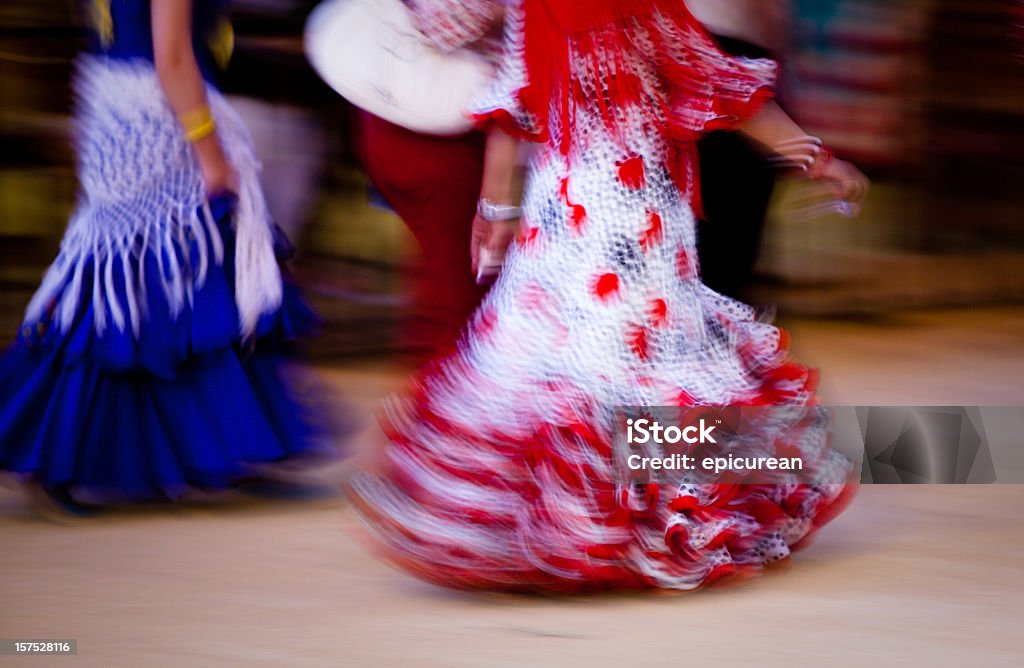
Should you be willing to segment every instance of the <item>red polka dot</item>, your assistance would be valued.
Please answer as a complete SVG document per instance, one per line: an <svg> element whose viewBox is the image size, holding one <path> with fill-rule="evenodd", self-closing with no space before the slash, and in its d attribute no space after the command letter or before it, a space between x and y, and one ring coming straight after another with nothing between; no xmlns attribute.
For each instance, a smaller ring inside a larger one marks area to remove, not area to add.
<svg viewBox="0 0 1024 668"><path fill-rule="evenodd" d="M598 277L594 282L592 289L593 294L602 301L608 301L617 294L620 288L620 281L618 276L613 273L605 273Z"/></svg>
<svg viewBox="0 0 1024 668"><path fill-rule="evenodd" d="M587 213L585 207L581 205L572 205L571 207L569 223L572 229L578 234L582 234L584 225L585 225Z"/></svg>
<svg viewBox="0 0 1024 668"><path fill-rule="evenodd" d="M665 326L667 322L668 307L665 300L659 298L652 301L648 309L651 325L656 328L660 328Z"/></svg>
<svg viewBox="0 0 1024 668"><path fill-rule="evenodd" d="M649 250L661 242L663 238L663 222L661 217L658 213L651 211L647 211L647 227L641 236L640 241L642 247L645 252Z"/></svg>
<svg viewBox="0 0 1024 668"><path fill-rule="evenodd" d="M679 250L677 257L677 264L680 277L687 280L696 278L696 269L691 257L685 248L681 247Z"/></svg>
<svg viewBox="0 0 1024 668"><path fill-rule="evenodd" d="M570 200L568 191L570 178L566 177L561 180L560 193L561 197L566 206L570 208L568 223L570 227L577 235L582 234L587 215L586 207L576 204Z"/></svg>
<svg viewBox="0 0 1024 668"><path fill-rule="evenodd" d="M684 390L680 390L680 391L676 398L676 406L691 406L696 405L696 399L691 394Z"/></svg>
<svg viewBox="0 0 1024 668"><path fill-rule="evenodd" d="M637 357L643 360L649 359L650 353L650 343L647 329L639 325L632 325L627 332L627 342L630 348Z"/></svg>
<svg viewBox="0 0 1024 668"><path fill-rule="evenodd" d="M536 241L540 232L540 227L530 226L532 227L526 227L521 230L520 234L519 245L525 247L531 245Z"/></svg>
<svg viewBox="0 0 1024 668"><path fill-rule="evenodd" d="M642 189L646 184L645 173L643 161L641 157L637 156L618 163L618 178L621 183L628 188L635 189Z"/></svg>

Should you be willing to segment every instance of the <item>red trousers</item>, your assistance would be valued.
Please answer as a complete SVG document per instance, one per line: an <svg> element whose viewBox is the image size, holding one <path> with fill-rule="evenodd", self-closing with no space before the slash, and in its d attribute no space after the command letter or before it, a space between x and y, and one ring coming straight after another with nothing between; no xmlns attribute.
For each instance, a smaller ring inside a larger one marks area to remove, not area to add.
<svg viewBox="0 0 1024 668"><path fill-rule="evenodd" d="M413 307L400 335L403 348L422 358L429 358L450 351L462 328L487 290L476 285L470 262L470 236L482 179L485 136L478 131L452 138L417 134L360 110L356 130L357 151L370 180L412 232L423 252L410 272Z"/></svg>

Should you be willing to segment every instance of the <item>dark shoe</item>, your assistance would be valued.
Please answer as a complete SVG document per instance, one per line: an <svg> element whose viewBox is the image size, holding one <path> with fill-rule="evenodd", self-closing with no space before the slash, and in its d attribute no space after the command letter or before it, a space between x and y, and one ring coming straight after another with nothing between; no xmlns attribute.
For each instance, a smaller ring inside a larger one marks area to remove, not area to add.
<svg viewBox="0 0 1024 668"><path fill-rule="evenodd" d="M100 514L99 506L79 503L73 498L66 487L54 488L45 486L40 483L29 483L27 490L36 512L47 519L56 523L63 524L73 523L74 520L90 518Z"/></svg>

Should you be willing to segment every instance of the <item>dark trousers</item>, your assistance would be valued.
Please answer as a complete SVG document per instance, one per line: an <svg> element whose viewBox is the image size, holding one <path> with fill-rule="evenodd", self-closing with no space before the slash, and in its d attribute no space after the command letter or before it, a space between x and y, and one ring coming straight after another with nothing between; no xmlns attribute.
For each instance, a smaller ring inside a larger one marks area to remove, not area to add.
<svg viewBox="0 0 1024 668"><path fill-rule="evenodd" d="M759 254L767 211L776 180L776 172L766 164L763 152L737 132L712 132L702 138L698 144L701 186L704 215L698 224L698 249L703 282L716 291L741 300ZM718 37L719 46L730 55L770 59L770 54L762 48L740 40Z"/></svg>
<svg viewBox="0 0 1024 668"><path fill-rule="evenodd" d="M775 171L768 167L762 154L737 133L715 132L704 137L699 143L701 186L704 214L698 225L698 250L703 282L716 291L731 297L741 299L759 254L767 211L775 183Z"/></svg>

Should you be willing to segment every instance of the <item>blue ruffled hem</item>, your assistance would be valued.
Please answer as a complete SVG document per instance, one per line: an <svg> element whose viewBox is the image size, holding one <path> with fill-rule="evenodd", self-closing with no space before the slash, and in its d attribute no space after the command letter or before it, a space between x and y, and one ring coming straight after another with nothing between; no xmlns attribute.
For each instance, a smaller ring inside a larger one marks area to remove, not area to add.
<svg viewBox="0 0 1024 668"><path fill-rule="evenodd" d="M224 489L249 474L248 465L275 462L299 455L325 455L326 434L304 403L285 385L280 368L283 359L274 355L255 354L244 361L233 349L195 358L172 380L160 379L143 372L109 372L88 361L69 367L55 365L45 358L15 350L0 360L0 470L30 475L49 488L66 488L90 498L108 501L135 501L176 498L191 488Z"/></svg>
<svg viewBox="0 0 1024 668"><path fill-rule="evenodd" d="M224 264L211 267L204 284L194 292L192 304L173 318L157 281L147 280L149 304L138 335L109 326L97 334L90 303L84 299L68 332L62 333L47 320L28 329L0 359L0 470L32 476L47 487L84 492L88 497L117 502L172 499L192 488L222 489L247 475L249 465L274 462L300 455L330 454L327 424L284 378L291 341L310 331L317 322L292 285L286 285L283 307L263 318L254 337L242 342L233 297L233 236L230 223L231 201L210 202L225 242ZM289 250L282 239L278 249L281 257ZM81 294L92 295L91 284Z"/></svg>
<svg viewBox="0 0 1024 668"><path fill-rule="evenodd" d="M47 353L59 364L72 365L86 359L111 371L144 370L165 379L174 379L178 367L198 355L205 355L228 347L241 345L239 315L234 296L234 232L231 221L236 201L233 196L220 196L210 200L210 208L223 241L224 257L221 265L211 262L202 285L193 288L191 303L179 308L177 315L162 285L169 266L179 267L186 281L200 261L200 244L207 248L213 245L212 240L191 238L189 242L190 257L158 258L152 249L144 249L143 270L136 273L144 284L133 286L129 297L121 265L123 258L113 258L107 283L94 287L94 259L84 260L80 302L66 332L55 323L53 308L36 322L25 322L19 336L19 344L27 349ZM301 298L295 285L285 279L282 306L273 313L264 314L247 345L277 345L309 335L319 324L317 318ZM143 312L139 331L134 333L130 324L120 329L111 322L109 315L104 314L105 327L96 328L97 314L91 299L94 288L106 292L112 288L115 293L106 300L124 304L134 301ZM292 247L285 237L275 229L275 251L281 263L291 255ZM133 264L139 261L130 255L128 261ZM53 302L58 303L62 288Z"/></svg>

